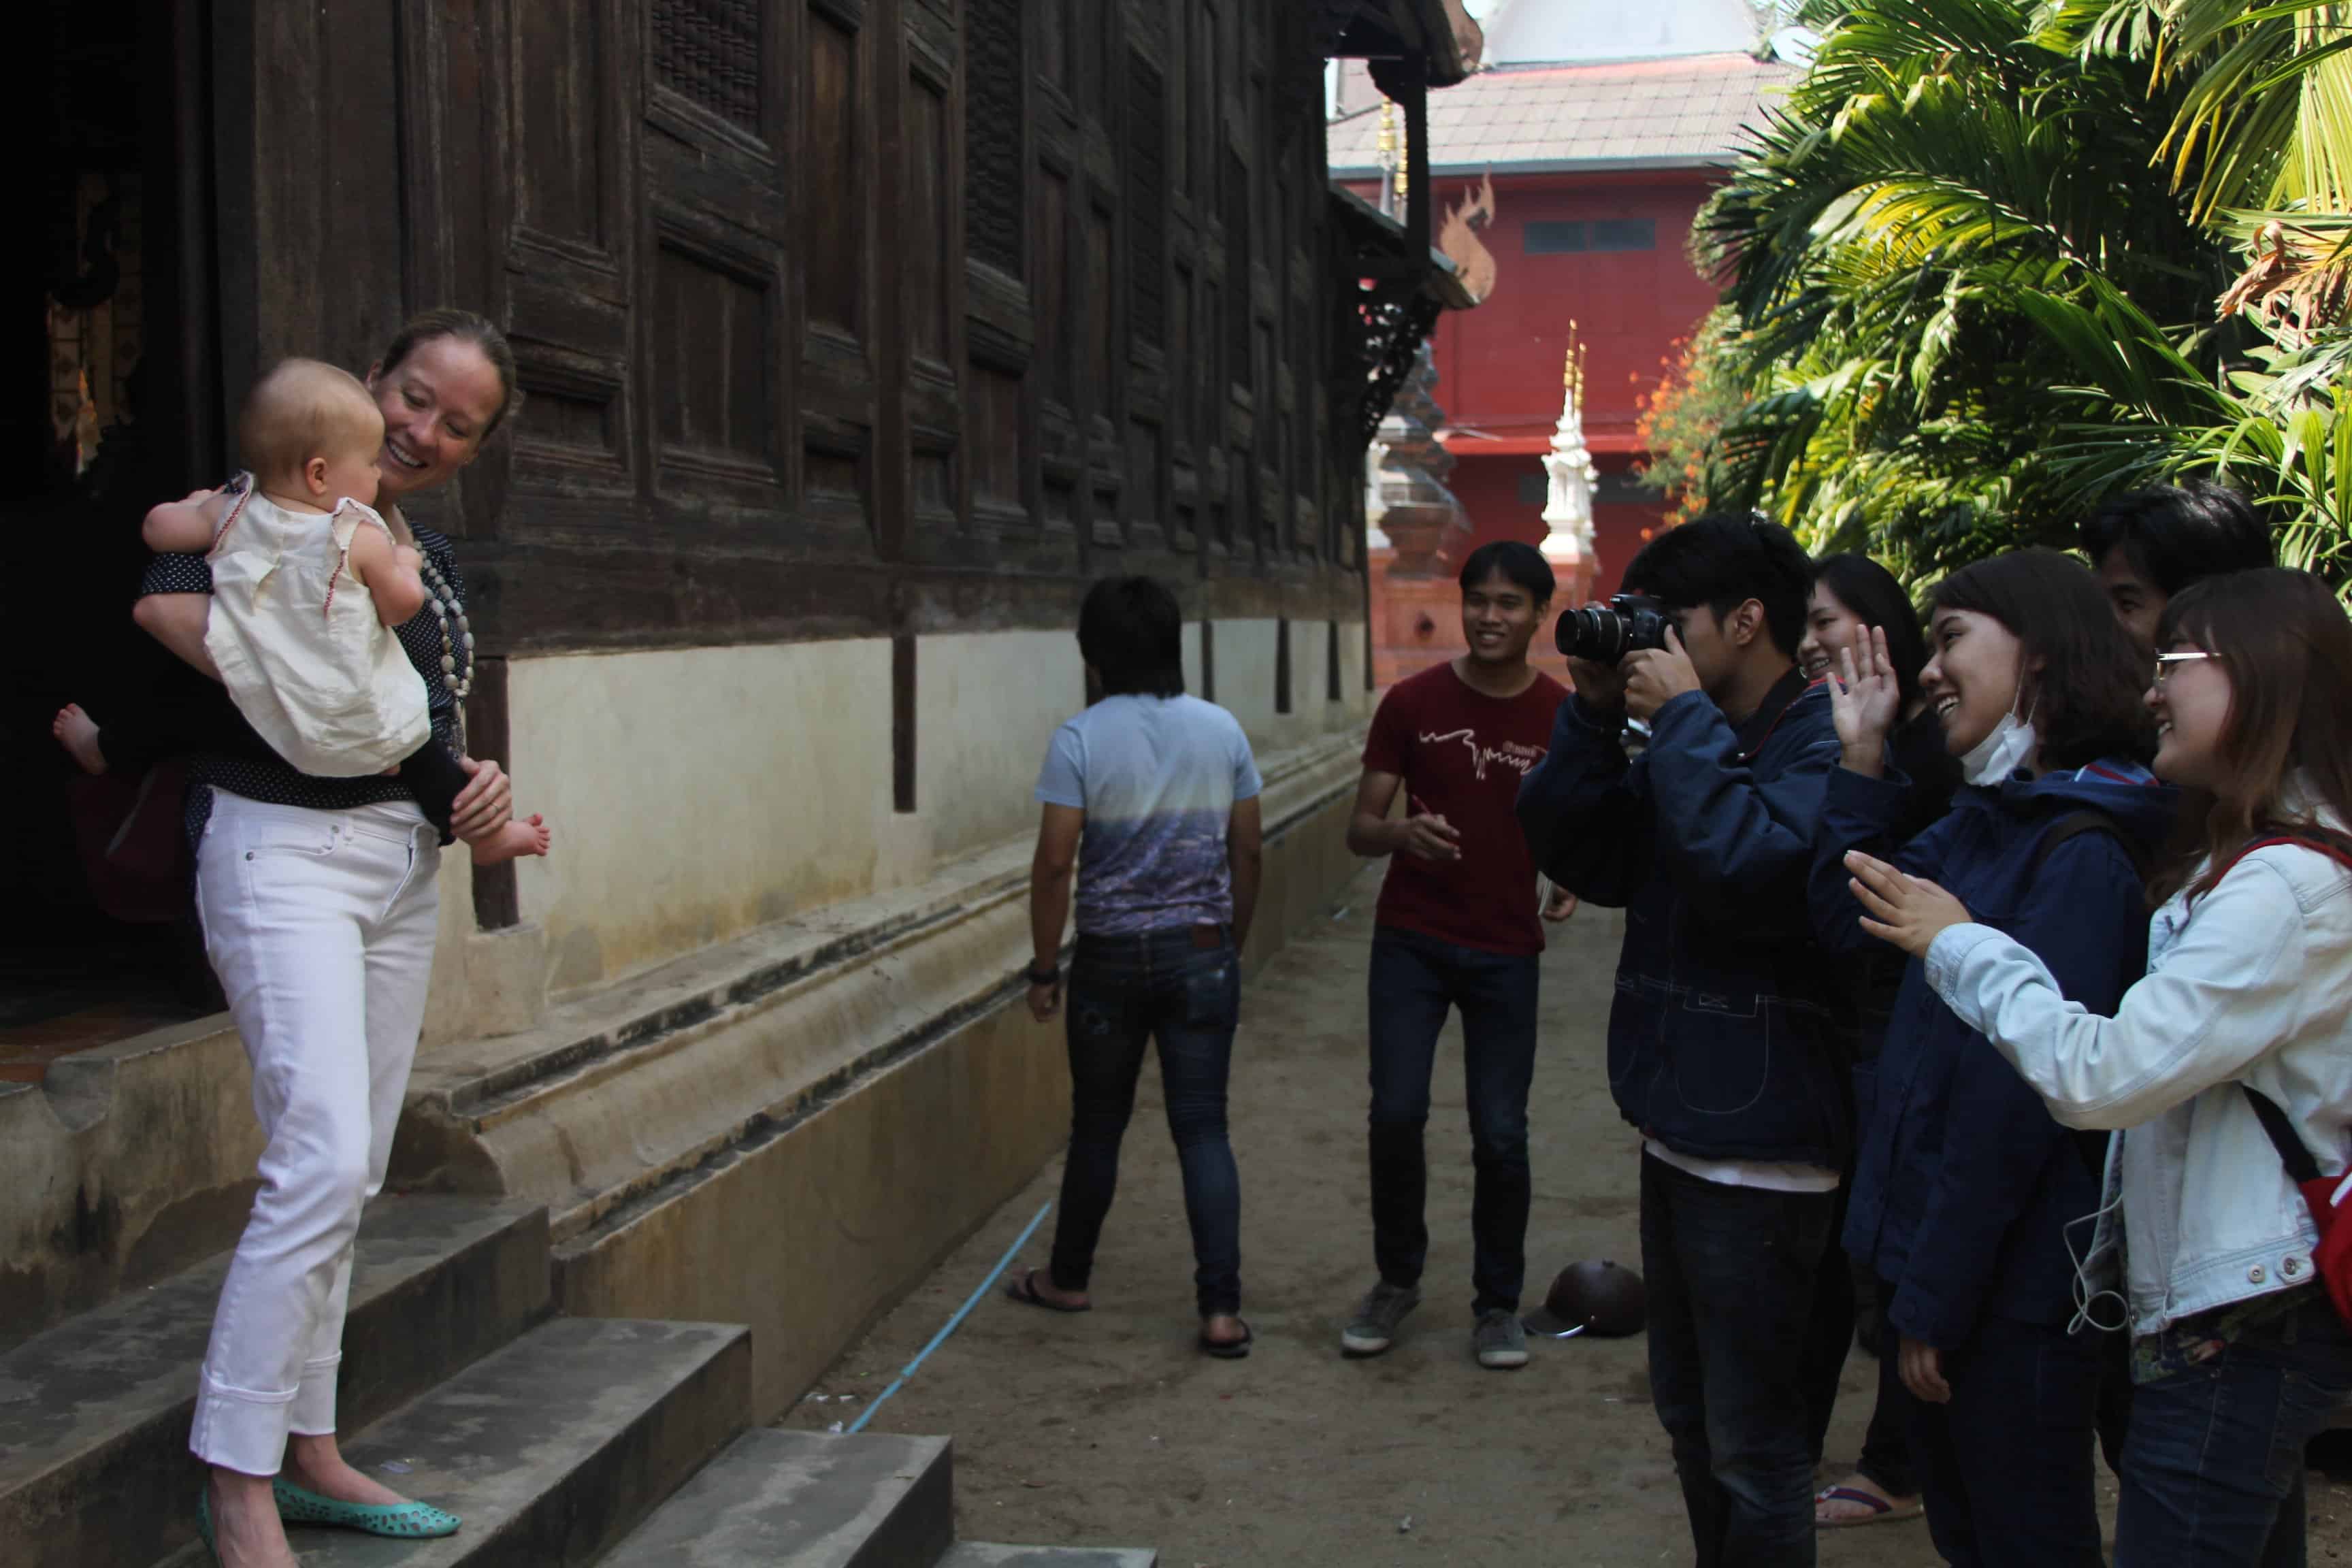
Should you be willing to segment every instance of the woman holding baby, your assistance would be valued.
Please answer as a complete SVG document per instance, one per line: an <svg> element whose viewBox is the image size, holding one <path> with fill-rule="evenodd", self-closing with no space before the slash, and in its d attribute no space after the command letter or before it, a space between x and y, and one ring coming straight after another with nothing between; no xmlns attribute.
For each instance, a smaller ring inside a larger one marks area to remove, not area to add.
<svg viewBox="0 0 2352 1568"><path fill-rule="evenodd" d="M222 1289L198 1394L190 1447L211 1468L199 1518L224 1568L283 1568L294 1563L283 1522L333 1524L401 1538L449 1534L457 1519L388 1491L345 1463L333 1436L340 1345L361 1208L383 1182L423 1018L437 926L437 834L401 773L326 778L301 773L253 739L225 704L216 744L190 756L198 906L209 953L254 1068L254 1103L267 1139L257 1197ZM450 541L402 518L401 501L447 482L474 459L516 403L513 355L496 327L472 313L436 310L406 325L364 379L383 426L374 510L396 545L417 552L427 603L393 632L424 684L434 741L463 757L457 704L471 679L473 657ZM135 618L161 642L209 675L206 628L215 583L205 557L162 554L151 566ZM478 847L513 831L509 784L496 763L462 761L471 777L447 811L450 832Z"/></svg>

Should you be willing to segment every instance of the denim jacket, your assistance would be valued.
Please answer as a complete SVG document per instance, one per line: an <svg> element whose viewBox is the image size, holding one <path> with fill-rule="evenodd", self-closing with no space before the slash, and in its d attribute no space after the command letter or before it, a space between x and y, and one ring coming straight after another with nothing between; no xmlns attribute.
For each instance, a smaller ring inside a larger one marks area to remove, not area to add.
<svg viewBox="0 0 2352 1568"><path fill-rule="evenodd" d="M1887 1320L1903 1335L1946 1350L1961 1346L1990 1315L2057 1327L2074 1314L2065 1226L2093 1205L2104 1147L2062 1127L1978 1033L1938 999L1916 962L1908 962L1897 992L1878 1068L1874 1115L1861 1133L1843 1239L1846 1251L1895 1288ZM2170 824L2175 796L2136 763L2115 762L1958 791L1943 820L1898 848L1888 841L1908 803L1908 785L1842 769L1832 775L1816 844L1811 897L1816 934L1829 950L1863 954L1885 945L1861 931L1843 854L1857 847L1942 885L1986 923L2004 930L2047 962L2066 994L2094 1006L2111 1007L2145 966L2142 876L2117 832L2152 851ZM2086 810L2098 810L2116 829L2050 839L2061 823Z"/></svg>
<svg viewBox="0 0 2352 1568"><path fill-rule="evenodd" d="M1555 882L1592 903L1628 910L1608 1032L1608 1068L1614 1100L1626 1120L1667 1148L1701 1159L1746 1159L1840 1167L1850 1131L1845 1071L1832 1003L1837 994L1817 954L1804 917L1805 877L1824 779L1840 756L1826 691L1791 670L1737 731L1705 693L1682 693L1657 710L1644 755L1629 763L1621 742L1622 721L1595 715L1576 699L1560 706L1549 754L1522 784L1517 809L1537 862Z"/></svg>
<svg viewBox="0 0 2352 1568"><path fill-rule="evenodd" d="M2201 1311L2312 1282L2315 1227L2239 1086L2248 1084L2283 1107L2324 1173L2344 1172L2352 1118L2352 871L2320 851L2282 845L2251 852L2195 902L2176 894L2151 921L2147 976L2127 991L2111 1017L2065 1000L2036 957L2000 931L1970 923L1942 931L1927 954L1927 979L1956 1013L1981 1029L2068 1126L2129 1130L2112 1142L2102 1204L2084 1267L2084 1311L2098 1320L2088 1295L2126 1288L2132 1331L2148 1335Z"/></svg>

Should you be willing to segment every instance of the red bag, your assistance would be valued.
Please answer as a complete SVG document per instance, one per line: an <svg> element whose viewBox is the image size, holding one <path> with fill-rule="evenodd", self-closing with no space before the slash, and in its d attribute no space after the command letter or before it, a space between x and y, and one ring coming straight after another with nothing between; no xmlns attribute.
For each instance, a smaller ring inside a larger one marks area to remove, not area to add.
<svg viewBox="0 0 2352 1568"><path fill-rule="evenodd" d="M2352 1325L2352 1220L2344 1215L2343 1204L2352 1190L2352 1171L2341 1176L2322 1176L2314 1158L2296 1135L2284 1111L2277 1104L2247 1085L2241 1086L2304 1198L2317 1228L2319 1239L2313 1250L2313 1264L2340 1319Z"/></svg>
<svg viewBox="0 0 2352 1568"><path fill-rule="evenodd" d="M2324 1176L2282 1107L2248 1085L2240 1086L2305 1202L2319 1234L2312 1262L2340 1319L2352 1325L2352 1218L2345 1215L2344 1204L2352 1192L2352 1170L2337 1177ZM2315 849L2352 869L2352 851L2331 838L2298 834L2268 837L2247 844L2224 866L2224 873L2245 855L2263 847L2290 844Z"/></svg>

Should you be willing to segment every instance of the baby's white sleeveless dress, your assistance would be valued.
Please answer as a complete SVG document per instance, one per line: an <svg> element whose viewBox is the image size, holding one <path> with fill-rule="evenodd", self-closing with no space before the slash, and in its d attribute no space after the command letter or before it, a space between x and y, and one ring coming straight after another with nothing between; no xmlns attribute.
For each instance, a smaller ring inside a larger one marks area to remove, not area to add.
<svg viewBox="0 0 2352 1568"><path fill-rule="evenodd" d="M346 497L331 515L289 511L258 492L250 474L240 474L228 489L236 497L209 554L214 593L205 643L236 708L259 736L299 772L321 777L355 777L383 773L419 749L431 735L424 683L392 630L380 623L371 595L347 565L350 544L360 528L390 529L375 510Z"/></svg>

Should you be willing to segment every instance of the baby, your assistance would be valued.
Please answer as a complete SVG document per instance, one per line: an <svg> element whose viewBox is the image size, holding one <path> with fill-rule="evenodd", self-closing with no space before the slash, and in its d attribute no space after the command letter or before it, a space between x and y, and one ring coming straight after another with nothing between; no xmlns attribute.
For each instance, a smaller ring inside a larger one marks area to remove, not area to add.
<svg viewBox="0 0 2352 1568"><path fill-rule="evenodd" d="M253 390L238 423L239 449L250 470L225 488L154 507L142 526L142 541L156 552L208 553L214 590L205 641L224 685L245 720L275 752L301 772L324 778L396 773L431 822L444 832L469 774L431 731L423 682L394 632L428 605L418 552L398 542L373 508L384 426L373 396L354 376L320 362L290 358L272 369ZM547 853L551 834L536 816L515 820L470 848L477 865ZM77 708L58 715L57 736L90 773L106 771L97 727Z"/></svg>

